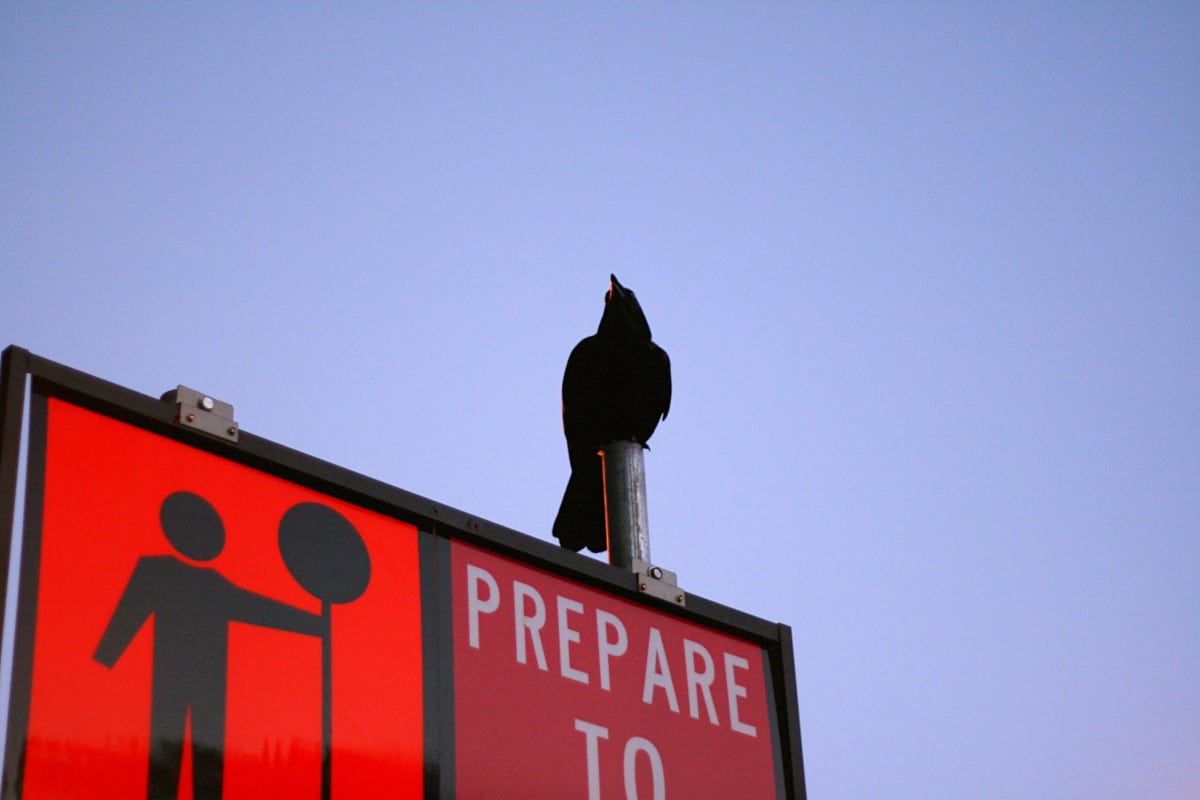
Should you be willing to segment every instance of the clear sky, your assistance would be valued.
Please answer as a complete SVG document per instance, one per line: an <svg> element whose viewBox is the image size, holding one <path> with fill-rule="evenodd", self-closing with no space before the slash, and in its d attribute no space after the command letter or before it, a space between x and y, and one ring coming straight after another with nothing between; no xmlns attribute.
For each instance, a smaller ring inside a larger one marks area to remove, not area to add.
<svg viewBox="0 0 1200 800"><path fill-rule="evenodd" d="M610 271L635 290L674 368L674 402L646 457L653 556L691 592L793 627L808 793L816 800L1195 800L1200 788L1200 6L1159 2L975 3L0 3L0 341L153 395L184 382L234 404L243 429L546 540L568 472L558 406L561 371L574 342L596 330Z"/></svg>

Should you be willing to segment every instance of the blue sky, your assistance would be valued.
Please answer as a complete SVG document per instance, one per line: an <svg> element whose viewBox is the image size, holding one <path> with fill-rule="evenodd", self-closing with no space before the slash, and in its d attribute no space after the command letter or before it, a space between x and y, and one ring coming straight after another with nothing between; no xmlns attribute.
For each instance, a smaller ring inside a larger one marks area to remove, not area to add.
<svg viewBox="0 0 1200 800"><path fill-rule="evenodd" d="M0 6L0 339L151 395L184 382L232 403L244 429L546 540L568 472L557 394L567 353L597 325L610 271L635 290L674 369L675 399L646 456L653 555L690 591L792 627L810 798L1189 799L1200 795L1200 11L1186 3L294 3L8 3Z"/></svg>

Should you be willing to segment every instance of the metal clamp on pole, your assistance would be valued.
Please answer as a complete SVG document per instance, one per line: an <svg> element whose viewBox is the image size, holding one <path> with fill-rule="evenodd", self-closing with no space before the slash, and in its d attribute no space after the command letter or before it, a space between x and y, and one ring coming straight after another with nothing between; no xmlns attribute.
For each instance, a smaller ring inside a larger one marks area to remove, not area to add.
<svg viewBox="0 0 1200 800"><path fill-rule="evenodd" d="M174 421L227 441L237 442L239 434L238 424L234 419L234 410L232 405L215 399L210 396L180 384L175 390L167 391L161 400L175 404L175 416Z"/></svg>
<svg viewBox="0 0 1200 800"><path fill-rule="evenodd" d="M636 573L639 591L670 603L681 606L686 605L686 594L678 586L676 573L635 558L630 568Z"/></svg>

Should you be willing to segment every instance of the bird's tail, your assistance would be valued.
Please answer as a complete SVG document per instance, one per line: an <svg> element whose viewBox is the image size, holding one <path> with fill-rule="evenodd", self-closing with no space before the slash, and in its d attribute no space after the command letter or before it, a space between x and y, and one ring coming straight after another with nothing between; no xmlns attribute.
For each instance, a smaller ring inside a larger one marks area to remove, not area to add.
<svg viewBox="0 0 1200 800"><path fill-rule="evenodd" d="M577 552L584 547L593 552L604 552L607 548L607 535L605 517L603 476L601 462L597 456L595 468L577 468L572 471L553 528L553 534L563 547Z"/></svg>

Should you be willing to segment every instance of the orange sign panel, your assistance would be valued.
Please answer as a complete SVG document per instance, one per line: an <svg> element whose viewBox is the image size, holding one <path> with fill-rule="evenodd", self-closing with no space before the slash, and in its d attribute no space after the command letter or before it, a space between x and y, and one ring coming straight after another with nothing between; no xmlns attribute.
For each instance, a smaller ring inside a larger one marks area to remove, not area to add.
<svg viewBox="0 0 1200 800"><path fill-rule="evenodd" d="M422 798L423 744L422 639L417 531L413 526L50 397L46 410L43 473L28 478L35 487L23 548L20 630L32 635L32 661L18 668L14 696L28 697L27 720L15 730L24 759L17 776L21 798L222 798L229 800L276 798Z"/></svg>

